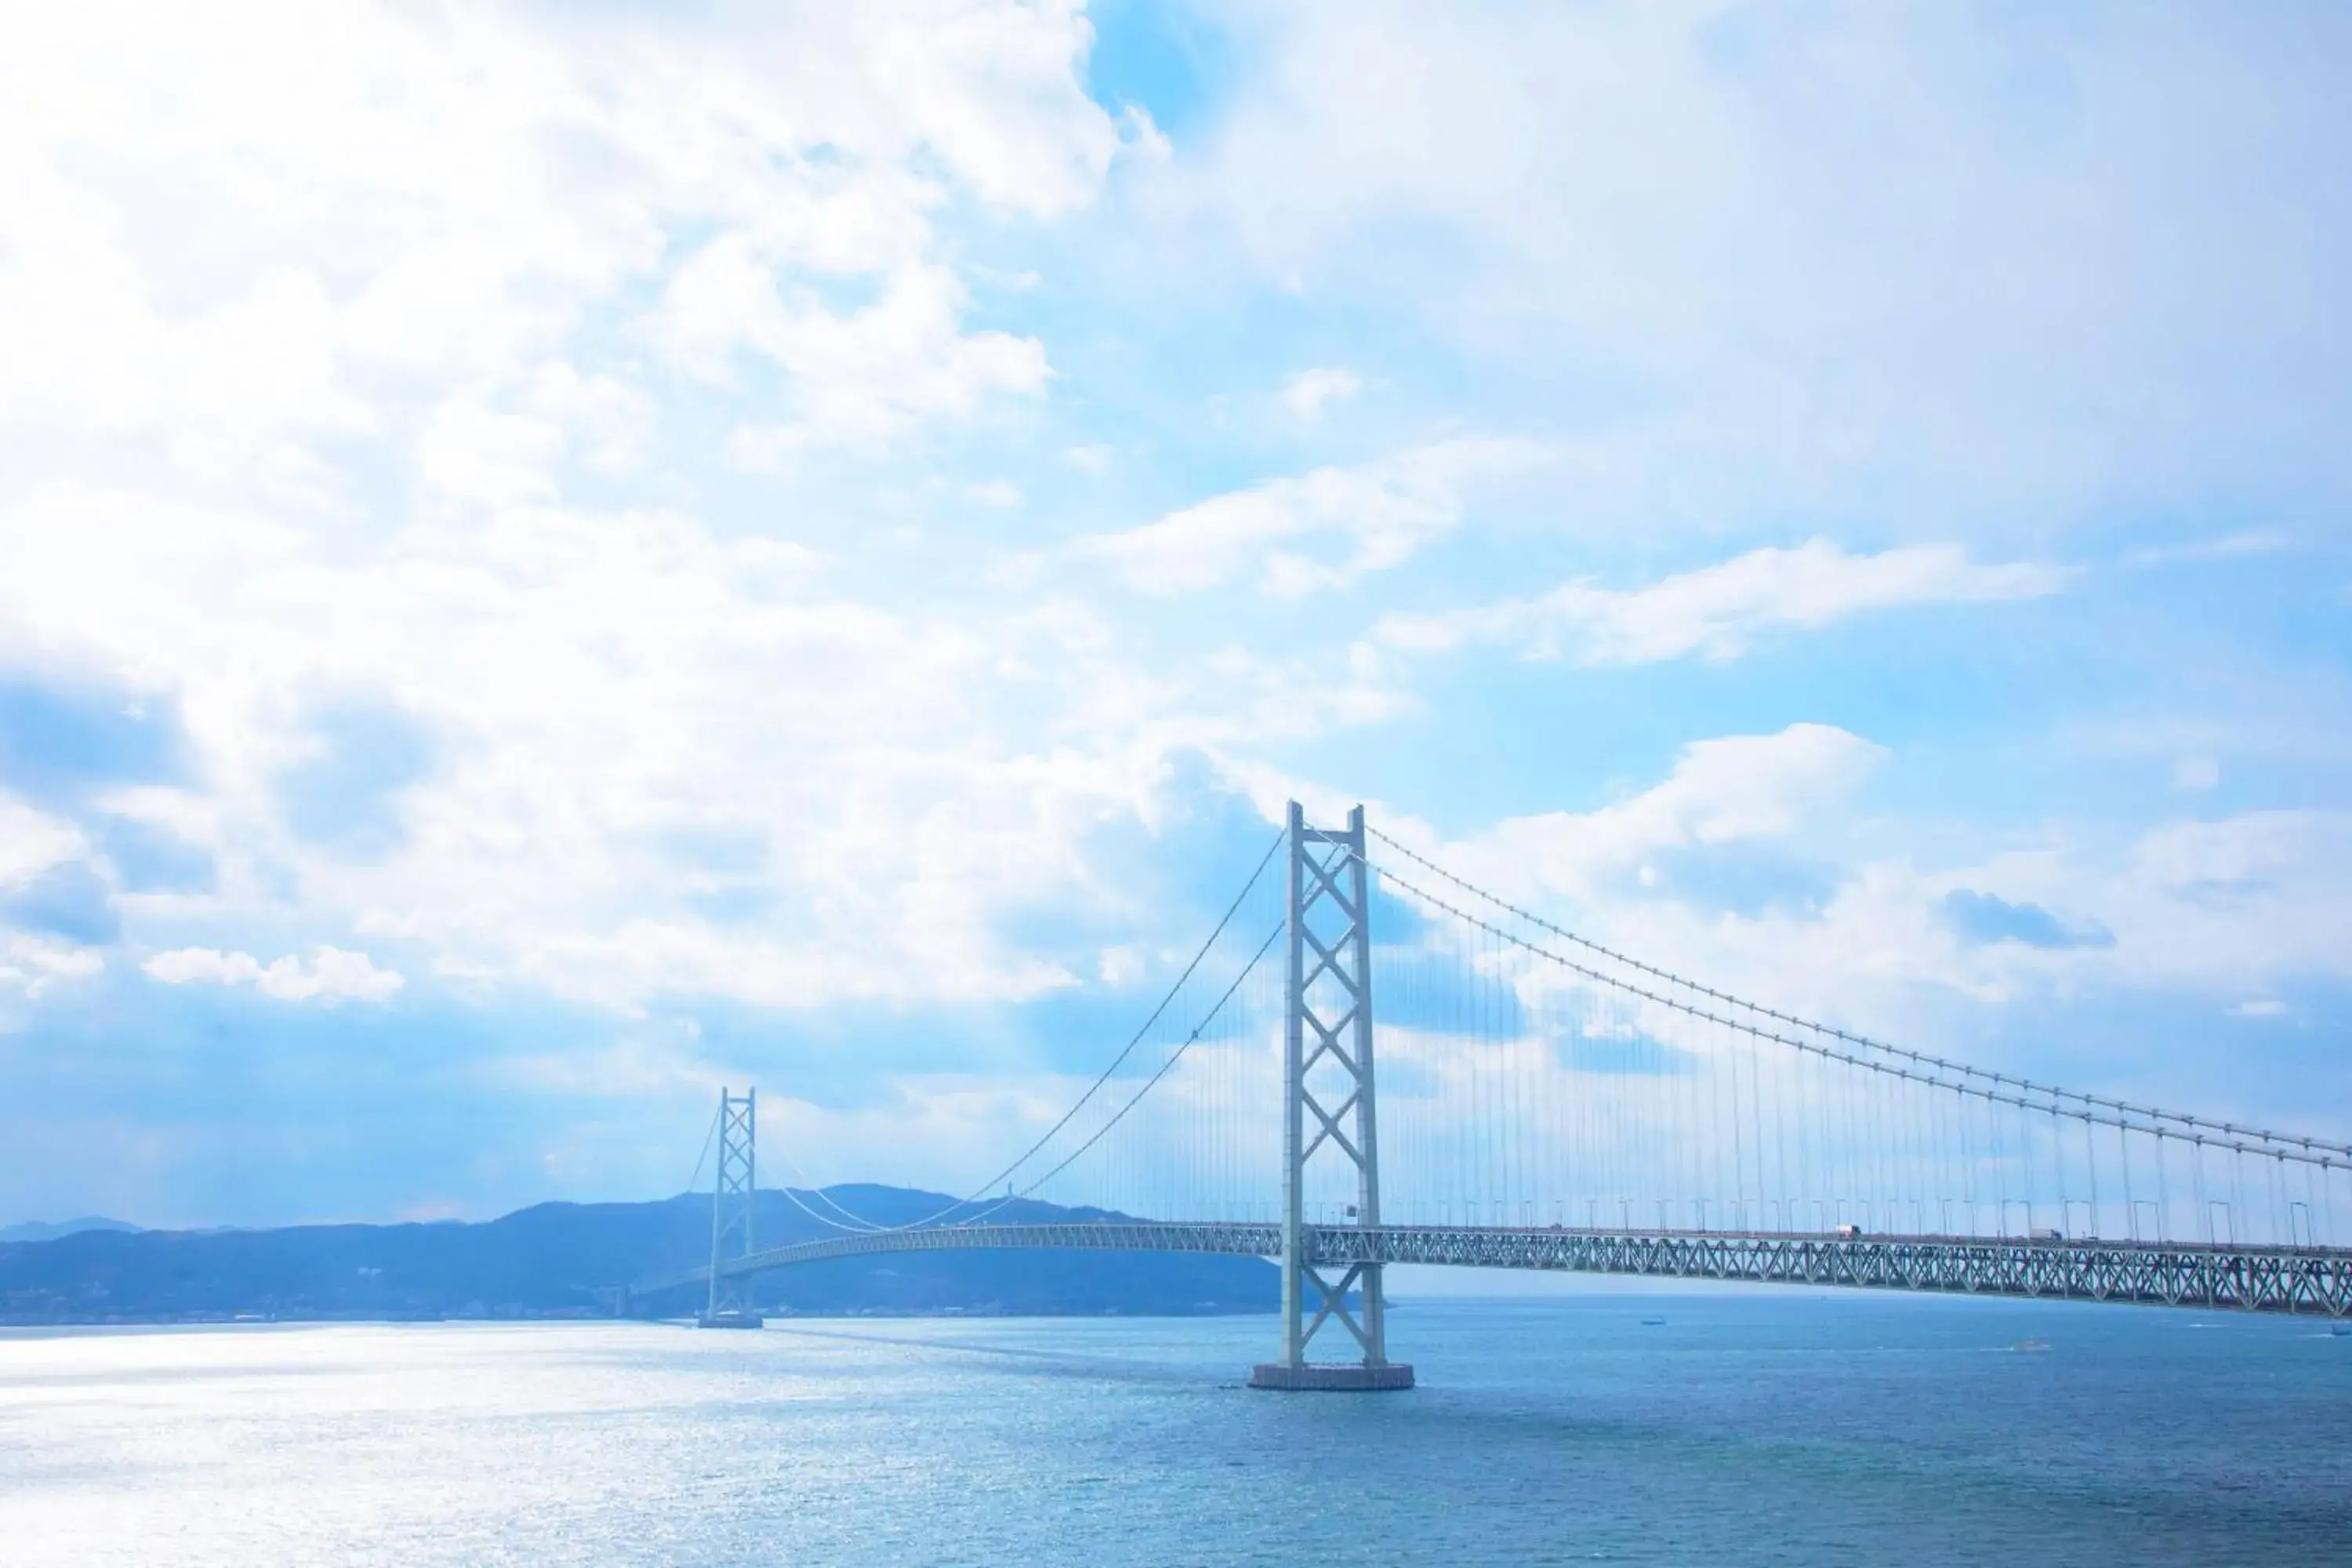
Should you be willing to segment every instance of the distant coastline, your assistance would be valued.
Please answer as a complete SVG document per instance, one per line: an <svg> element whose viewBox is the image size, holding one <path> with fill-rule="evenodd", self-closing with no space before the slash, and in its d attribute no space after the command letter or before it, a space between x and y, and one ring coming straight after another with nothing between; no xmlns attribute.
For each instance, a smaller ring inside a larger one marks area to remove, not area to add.
<svg viewBox="0 0 2352 1568"><path fill-rule="evenodd" d="M26 1221L0 1226L0 1245L51 1241L91 1230L135 1233L144 1228L124 1221L95 1215L88 1215L58 1222Z"/></svg>
<svg viewBox="0 0 2352 1568"><path fill-rule="evenodd" d="M689 1194L643 1204L544 1204L483 1223L315 1226L252 1230L148 1231L96 1219L12 1230L47 1232L0 1241L0 1327L257 1322L588 1320L619 1315L627 1286L692 1268L708 1258L709 1198ZM1041 1251L931 1254L831 1260L761 1277L756 1285L760 1309L772 1316L1190 1316L1274 1310L1279 1280L1272 1264L1246 1257ZM922 1217L947 1202L941 1195L879 1185L832 1188L854 1211L887 1226ZM756 1222L763 1246L829 1234L782 1193L762 1192ZM684 1316L700 1304L693 1289L674 1289L666 1296L626 1300L630 1316ZM999 1216L1017 1223L1101 1217L1097 1212L1023 1202Z"/></svg>

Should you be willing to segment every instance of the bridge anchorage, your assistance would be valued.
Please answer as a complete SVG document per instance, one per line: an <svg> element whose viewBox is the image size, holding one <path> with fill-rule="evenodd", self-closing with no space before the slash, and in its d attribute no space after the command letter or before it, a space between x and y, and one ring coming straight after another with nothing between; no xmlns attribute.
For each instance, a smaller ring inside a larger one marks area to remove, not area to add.
<svg viewBox="0 0 2352 1568"><path fill-rule="evenodd" d="M1246 885L1136 1033L1042 1136L967 1196L898 1224L856 1213L853 1189L787 1184L779 1194L823 1228L819 1238L759 1249L753 1236L755 1097L720 1091L709 1264L635 1292L702 1291L702 1323L756 1327L751 1280L766 1271L846 1257L984 1247L1181 1252L1272 1258L1280 1271L1279 1355L1251 1373L1257 1389L1379 1391L1412 1387L1413 1371L1388 1357L1384 1271L1390 1264L1531 1269L2187 1307L2352 1320L2352 1254L2338 1231L2337 1193L2352 1206L2352 1143L2256 1128L2069 1089L1898 1047L1735 996L1601 945L1479 887L1349 813L1344 828L1311 826L1295 802ZM1389 1074L1387 1099L1376 1095L1376 1053Z"/></svg>

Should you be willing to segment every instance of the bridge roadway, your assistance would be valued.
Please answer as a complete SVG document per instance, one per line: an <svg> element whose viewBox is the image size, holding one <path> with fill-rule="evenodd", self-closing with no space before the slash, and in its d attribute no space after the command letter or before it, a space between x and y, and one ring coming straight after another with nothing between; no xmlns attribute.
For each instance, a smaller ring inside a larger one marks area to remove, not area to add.
<svg viewBox="0 0 2352 1568"><path fill-rule="evenodd" d="M2095 1240L1875 1236L1849 1239L1812 1233L1738 1233L1412 1226L1307 1227L1307 1262L1326 1269L1370 1262L1546 1270L2101 1301L2273 1312L2342 1319L2352 1317L2352 1250ZM1279 1228L1276 1224L1118 1220L1003 1226L945 1226L842 1236L757 1251L721 1266L722 1276L739 1277L830 1259L894 1253L1011 1247L1189 1252L1279 1258ZM637 1296L708 1281L707 1268L637 1287Z"/></svg>

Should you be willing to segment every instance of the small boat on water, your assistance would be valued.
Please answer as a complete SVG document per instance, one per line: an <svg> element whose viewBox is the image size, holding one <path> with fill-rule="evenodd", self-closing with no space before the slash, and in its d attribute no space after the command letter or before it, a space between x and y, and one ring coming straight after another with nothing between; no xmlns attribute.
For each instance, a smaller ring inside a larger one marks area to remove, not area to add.
<svg viewBox="0 0 2352 1568"><path fill-rule="evenodd" d="M2336 1324L2330 1326L2329 1332L2330 1337L2342 1338L2352 1338L2352 1325Z"/></svg>
<svg viewBox="0 0 2352 1568"><path fill-rule="evenodd" d="M1646 1318L1640 1321L1643 1326L1664 1326L1666 1321L1662 1318Z"/></svg>
<svg viewBox="0 0 2352 1568"><path fill-rule="evenodd" d="M2050 1342L2046 1338L2034 1337L2016 1341L2011 1349L2019 1352L2039 1352L2047 1351L2050 1347Z"/></svg>

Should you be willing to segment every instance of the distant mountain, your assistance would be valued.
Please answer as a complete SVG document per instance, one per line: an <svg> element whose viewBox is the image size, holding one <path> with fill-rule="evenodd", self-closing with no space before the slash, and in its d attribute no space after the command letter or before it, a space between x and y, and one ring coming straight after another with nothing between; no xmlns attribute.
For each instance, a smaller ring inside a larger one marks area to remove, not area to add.
<svg viewBox="0 0 2352 1568"><path fill-rule="evenodd" d="M87 1231L139 1232L142 1227L119 1220L99 1216L85 1216L58 1222L28 1221L0 1226L0 1244L49 1241Z"/></svg>
<svg viewBox="0 0 2352 1568"><path fill-rule="evenodd" d="M709 1257L710 1198L696 1194L648 1204L541 1204L487 1223L323 1226L205 1233L89 1229L50 1239L0 1245L0 1323L205 1321L244 1316L288 1319L594 1316L613 1311L623 1287L690 1269ZM834 1260L772 1273L757 1280L758 1302L767 1311L811 1313L1193 1314L1275 1310L1278 1273L1264 1259L1167 1253L1040 1251L931 1252ZM824 1206L814 1194L761 1191L753 1219L761 1247L835 1234L804 1211ZM826 1195L876 1224L903 1224L924 1217L951 1200L907 1189L861 1185L829 1188ZM1105 1217L1103 1213L1021 1201L992 1216L1007 1224ZM632 1307L649 1315L684 1314L700 1304L698 1289L676 1289Z"/></svg>

